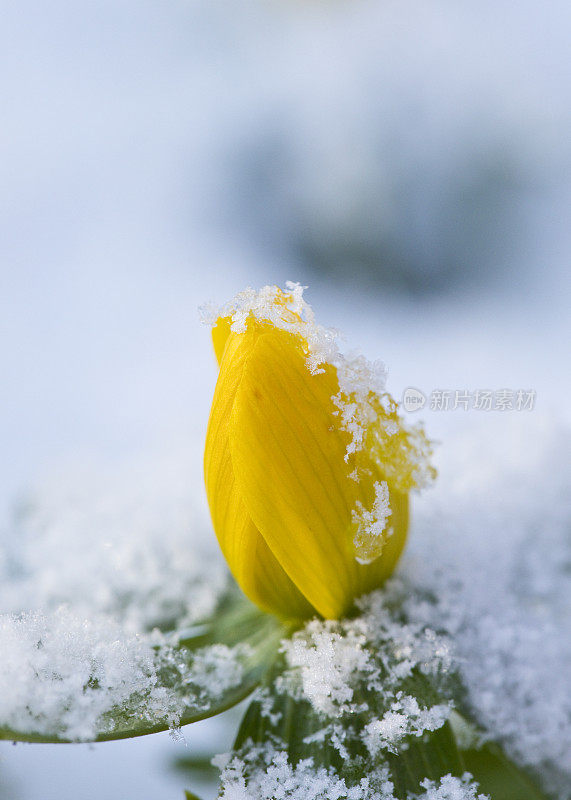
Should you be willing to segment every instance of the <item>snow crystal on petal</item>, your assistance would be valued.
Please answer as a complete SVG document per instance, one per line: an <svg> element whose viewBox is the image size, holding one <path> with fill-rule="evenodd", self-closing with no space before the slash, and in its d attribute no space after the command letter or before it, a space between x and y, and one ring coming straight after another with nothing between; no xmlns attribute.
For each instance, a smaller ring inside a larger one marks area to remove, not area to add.
<svg viewBox="0 0 571 800"><path fill-rule="evenodd" d="M370 563L380 556L385 543L392 533L392 529L387 527L387 519L392 514L389 502L389 491L387 482L375 482L375 498L371 510L366 510L359 500L352 512L352 522L357 528L353 540L357 561L362 564Z"/></svg>
<svg viewBox="0 0 571 800"><path fill-rule="evenodd" d="M322 373L324 364L334 366L340 390L332 397L341 430L349 434L345 457L347 462L361 451L368 451L385 473L388 481L401 492L427 485L433 480L435 473L429 463L431 452L430 444L419 426L407 428L397 413L397 405L385 391L387 369L381 360L370 361L358 353L344 354L339 348L340 335L337 330L321 326L316 322L313 310L303 297L304 287L288 280L285 291L276 286L266 286L259 290L248 288L218 310L209 305L202 309L203 322L214 326L219 318L229 319L232 332L244 333L249 319L262 323L266 322L300 337L305 348L307 367L312 374ZM349 470L355 480L360 478L361 469L358 465Z"/></svg>

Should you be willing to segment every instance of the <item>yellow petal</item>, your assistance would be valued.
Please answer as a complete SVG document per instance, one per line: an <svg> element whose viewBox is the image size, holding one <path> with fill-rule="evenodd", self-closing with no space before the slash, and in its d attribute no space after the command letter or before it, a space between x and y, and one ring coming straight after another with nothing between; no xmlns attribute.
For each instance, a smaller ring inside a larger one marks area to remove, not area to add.
<svg viewBox="0 0 571 800"><path fill-rule="evenodd" d="M231 332L231 317L220 317L212 330L212 337L214 349L218 364L220 365L223 355L227 340Z"/></svg>
<svg viewBox="0 0 571 800"><path fill-rule="evenodd" d="M205 460L206 487L214 528L228 565L245 594L261 608L285 617L306 617L315 612L295 587L271 552L250 518L236 486L228 439L229 423L236 392L256 333L230 334L230 327L223 322L214 329L213 338L222 365L214 396L206 439Z"/></svg>
<svg viewBox="0 0 571 800"><path fill-rule="evenodd" d="M405 494L390 493L392 534L379 558L365 566L356 562L353 541L355 529L353 513L359 502L363 508L370 509L375 497L375 482L384 479L376 463L370 461L368 478L357 482L349 477L345 455L349 437L340 427L333 400L339 389L336 370L327 364L321 373L311 374L307 367L303 340L299 336L268 326L260 327L257 337L249 342L250 353L245 363L232 408L229 436L235 480L248 513L277 560L300 591L324 617L337 618L349 609L355 597L375 587L392 571L404 544L407 524L407 499Z"/></svg>

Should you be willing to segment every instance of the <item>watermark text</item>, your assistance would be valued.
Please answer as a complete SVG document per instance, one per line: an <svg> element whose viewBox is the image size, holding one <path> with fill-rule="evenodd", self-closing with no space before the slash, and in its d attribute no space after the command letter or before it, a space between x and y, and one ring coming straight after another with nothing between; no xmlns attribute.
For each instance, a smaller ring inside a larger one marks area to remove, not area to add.
<svg viewBox="0 0 571 800"><path fill-rule="evenodd" d="M513 389L503 388L494 390L488 389L469 390L465 389L434 389L427 394L414 387L409 387L403 392L402 405L405 411L414 412L426 408L432 411L497 411L501 412L514 411L533 411L536 399L536 391L532 389Z"/></svg>

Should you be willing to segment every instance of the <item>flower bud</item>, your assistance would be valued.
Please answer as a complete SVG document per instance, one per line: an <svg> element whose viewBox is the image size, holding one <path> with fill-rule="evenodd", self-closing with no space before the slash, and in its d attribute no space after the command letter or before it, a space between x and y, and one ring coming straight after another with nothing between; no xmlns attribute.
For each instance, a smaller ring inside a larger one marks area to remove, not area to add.
<svg viewBox="0 0 571 800"><path fill-rule="evenodd" d="M206 489L215 532L232 573L245 594L261 608L285 618L305 618L317 612L327 618L337 618L348 612L355 598L379 586L393 572L407 537L409 491L433 478L434 470L427 464L431 448L421 429L407 429L399 418L396 404L383 390L383 367L369 364L363 357L348 360L336 350L336 333L317 325L298 285L289 283L287 292L269 286L259 292L246 291L218 314L213 330L213 341L220 368L207 431L205 454Z"/></svg>

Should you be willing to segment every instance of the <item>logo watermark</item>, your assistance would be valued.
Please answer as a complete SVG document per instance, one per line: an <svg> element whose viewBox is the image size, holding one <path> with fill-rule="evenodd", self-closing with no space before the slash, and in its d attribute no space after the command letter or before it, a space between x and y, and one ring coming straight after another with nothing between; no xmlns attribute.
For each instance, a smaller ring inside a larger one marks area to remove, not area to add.
<svg viewBox="0 0 571 800"><path fill-rule="evenodd" d="M504 388L495 390L481 389L472 390L458 389L433 389L428 395L415 387L409 387L404 390L402 398L402 405L405 411L411 413L418 411L426 407L432 411L453 411L457 410L492 411L531 411L535 408L536 391L532 389L519 389L515 390Z"/></svg>

